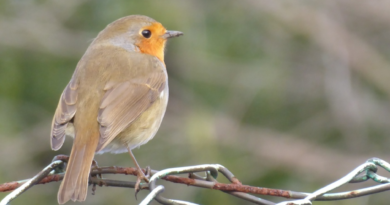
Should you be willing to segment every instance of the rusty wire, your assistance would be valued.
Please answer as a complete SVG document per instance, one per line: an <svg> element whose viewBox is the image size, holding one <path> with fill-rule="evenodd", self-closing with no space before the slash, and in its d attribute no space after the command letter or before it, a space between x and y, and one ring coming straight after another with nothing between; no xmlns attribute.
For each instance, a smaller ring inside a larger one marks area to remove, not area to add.
<svg viewBox="0 0 390 205"><path fill-rule="evenodd" d="M193 205L195 203L165 198L160 194L164 191L164 186L155 184L159 178L170 182L179 183L204 188L219 190L242 199L261 205L311 205L313 201L327 201L354 198L390 190L390 179L377 174L378 167L390 172L390 164L383 160L377 158L373 158L368 160L340 179L312 193L304 193L277 189L273 189L243 185L228 169L221 165L215 164L210 164L166 169L161 171L151 170L152 177L150 179L150 183L141 183L140 188L150 190L149 195L140 203L143 205L149 204L153 199L162 204L174 204ZM31 179L0 184L0 192L15 190L5 197L0 203L0 205L4 205L18 196L32 186L36 184L42 184L55 181L59 181L63 179L63 173L54 173L53 169L58 172L62 171L61 166L63 161L67 161L68 157L63 155L55 157L52 163ZM104 179L97 177L103 174L114 174L137 175L136 168L114 167L98 167L91 170L90 184L94 185L92 188L93 194L97 186L110 186L117 187L134 188L135 182ZM328 193L346 183L356 183L366 181L370 179L381 184L356 190L336 193ZM299 199L294 201L285 201L277 204L273 202L262 199L251 194L274 196L295 199ZM220 173L230 181L228 184L217 182L218 173ZM177 174L182 174L187 172L189 177L174 176ZM195 173L205 172L207 177L201 177Z"/></svg>
<svg viewBox="0 0 390 205"><path fill-rule="evenodd" d="M40 181L46 176L54 169L64 163L60 160L55 160L36 175L34 177L27 181L22 185L9 194L4 198L2 200L0 203L0 205L8 205L10 201L11 201L31 187Z"/></svg>
<svg viewBox="0 0 390 205"><path fill-rule="evenodd" d="M381 189L377 189L382 186L377 186L369 187L365 189L351 191L347 192L332 194L324 195L327 193L343 185L352 181L355 183L358 181L366 181L366 179L371 179L379 183L387 183L384 187L388 187L389 179L385 177L376 174L378 166L384 169L389 172L390 170L390 164L383 160L377 158L373 158L368 160L363 164L359 166L349 173L340 179L312 193L303 199L299 200L291 201L287 201L276 204L279 205L311 205L314 200L321 196L328 197L326 196L335 197L337 194L340 198L337 199L344 199L356 197L366 195L372 193L377 193L385 190ZM362 172L366 172L364 176L359 176Z"/></svg>

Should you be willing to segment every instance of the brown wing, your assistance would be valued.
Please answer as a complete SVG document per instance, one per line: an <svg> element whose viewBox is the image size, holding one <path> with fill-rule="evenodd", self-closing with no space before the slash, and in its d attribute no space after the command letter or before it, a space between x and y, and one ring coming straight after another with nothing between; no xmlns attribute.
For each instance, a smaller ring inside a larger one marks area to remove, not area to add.
<svg viewBox="0 0 390 205"><path fill-rule="evenodd" d="M69 83L64 90L62 94L58 105L52 122L51 137L51 146L54 151L60 149L65 139L65 130L68 124L73 118L76 112L77 90L77 86L76 81L73 77Z"/></svg>
<svg viewBox="0 0 390 205"><path fill-rule="evenodd" d="M98 121L100 124L100 139L96 152L100 151L108 144L121 132L126 128L142 113L146 110L159 98L160 93L165 89L167 77L163 69L150 74L146 77L134 79L114 85L111 83L107 83L105 90L107 90L103 98L101 103L98 117Z"/></svg>

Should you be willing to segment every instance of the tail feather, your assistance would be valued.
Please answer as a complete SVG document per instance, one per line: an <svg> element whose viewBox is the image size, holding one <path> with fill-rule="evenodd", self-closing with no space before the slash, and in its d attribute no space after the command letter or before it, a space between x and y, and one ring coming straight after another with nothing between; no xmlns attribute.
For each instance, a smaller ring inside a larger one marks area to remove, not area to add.
<svg viewBox="0 0 390 205"><path fill-rule="evenodd" d="M85 201L87 195L88 187L88 183L91 166L99 138L98 136L94 136L88 137L89 139L85 141L86 136L76 136L73 145L70 157L68 163L64 178L59 189L58 196L58 203L63 204L70 200L75 201Z"/></svg>

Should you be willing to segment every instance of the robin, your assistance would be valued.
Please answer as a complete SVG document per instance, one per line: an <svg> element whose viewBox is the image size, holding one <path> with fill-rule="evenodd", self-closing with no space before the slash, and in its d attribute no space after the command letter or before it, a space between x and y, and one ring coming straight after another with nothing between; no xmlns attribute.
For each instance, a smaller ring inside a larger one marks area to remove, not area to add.
<svg viewBox="0 0 390 205"><path fill-rule="evenodd" d="M131 15L117 20L111 23L94 39L77 65L71 80L65 88L61 96L52 122L51 139L51 146L54 151L60 149L64 142L66 136L72 136L74 140L65 175L58 192L58 204L63 204L70 200L75 201L85 201L87 193L90 169L95 153L102 153L106 152L117 153L128 152L137 168L137 173L136 191L138 191L141 180L148 180L136 160L131 150L146 143L154 137L161 124L166 108L168 100L168 78L164 58L164 49L167 39L184 34L178 31L167 31L162 24L147 16Z"/></svg>

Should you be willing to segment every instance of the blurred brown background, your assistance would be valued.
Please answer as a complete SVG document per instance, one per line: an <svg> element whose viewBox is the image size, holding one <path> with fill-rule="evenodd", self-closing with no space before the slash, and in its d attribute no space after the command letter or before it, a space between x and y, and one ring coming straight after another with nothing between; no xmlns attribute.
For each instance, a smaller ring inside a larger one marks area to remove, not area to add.
<svg viewBox="0 0 390 205"><path fill-rule="evenodd" d="M51 120L61 92L70 79L76 64L93 38L109 23L121 17L132 14L148 15L161 22L169 29L183 31L186 35L170 41L167 49L166 62L170 79L170 100L165 119L155 139L133 152L142 166L149 165L155 169L210 163L218 163L227 167L245 184L256 186L311 192L328 184L347 173L370 157L379 157L389 161L390 127L390 1L358 1L353 0L305 1L228 0L224 1L190 0L141 1L69 0L2 0L0 6L0 183L32 177L58 154L69 154L72 140L67 139L63 148L56 153L49 148L49 136ZM167 197L205 204L250 204L220 192L160 182L168 189L163 193ZM138 204L148 192L142 191L137 202L134 198L134 191L130 189L98 187L95 197L89 195L85 204ZM59 182L34 187L15 200L12 204L55 204ZM314 204L360 205L373 204L386 204L389 199L388 192L356 199L333 202L315 202ZM107 154L96 157L100 166L134 166L128 154L113 155ZM130 176L120 177L125 180L135 180ZM286 200L264 197L275 201ZM340 190L359 187L355 185ZM367 186L373 183L366 183L359 186ZM0 199L7 194L1 193Z"/></svg>

